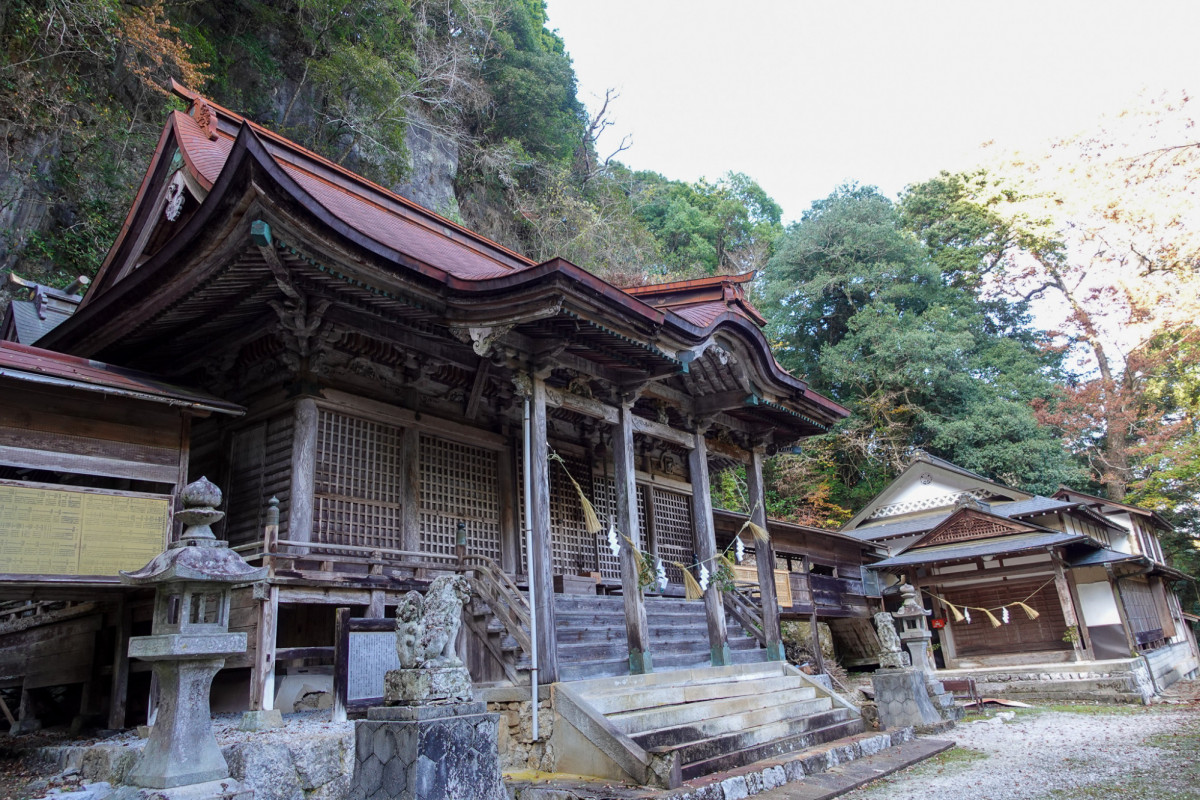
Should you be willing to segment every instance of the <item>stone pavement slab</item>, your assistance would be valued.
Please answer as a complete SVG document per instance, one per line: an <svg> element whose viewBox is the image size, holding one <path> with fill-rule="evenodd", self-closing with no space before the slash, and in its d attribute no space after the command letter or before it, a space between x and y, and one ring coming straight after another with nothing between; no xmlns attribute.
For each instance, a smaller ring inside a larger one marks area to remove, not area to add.
<svg viewBox="0 0 1200 800"><path fill-rule="evenodd" d="M952 748L955 742L935 739L914 739L877 754L861 758L825 772L808 776L800 781L786 784L758 795L757 800L829 800Z"/></svg>

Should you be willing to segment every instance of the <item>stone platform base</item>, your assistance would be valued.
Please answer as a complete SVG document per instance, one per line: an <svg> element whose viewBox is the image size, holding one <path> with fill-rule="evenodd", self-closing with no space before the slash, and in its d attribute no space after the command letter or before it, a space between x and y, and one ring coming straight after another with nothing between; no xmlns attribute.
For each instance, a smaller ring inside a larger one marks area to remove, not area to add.
<svg viewBox="0 0 1200 800"><path fill-rule="evenodd" d="M253 800L254 791L241 785L238 781L231 779L223 779L165 789L145 788L130 786L119 787L104 800Z"/></svg>
<svg viewBox="0 0 1200 800"><path fill-rule="evenodd" d="M963 709L954 704L952 696L944 692L942 685L936 681L929 685L924 671L912 669L880 669L872 675L876 705L881 723L888 729L910 727L922 732L935 730L945 722L960 719L963 715Z"/></svg>
<svg viewBox="0 0 1200 800"><path fill-rule="evenodd" d="M457 800L507 800L499 764L497 744L499 714L487 713L484 702L440 705L376 707L368 710L368 719L355 722L355 765L347 800L425 800L429 798L453 798Z"/></svg>
<svg viewBox="0 0 1200 800"><path fill-rule="evenodd" d="M238 727L240 731L256 732L283 727L284 723L281 711L277 709L270 710L252 710L244 712Z"/></svg>

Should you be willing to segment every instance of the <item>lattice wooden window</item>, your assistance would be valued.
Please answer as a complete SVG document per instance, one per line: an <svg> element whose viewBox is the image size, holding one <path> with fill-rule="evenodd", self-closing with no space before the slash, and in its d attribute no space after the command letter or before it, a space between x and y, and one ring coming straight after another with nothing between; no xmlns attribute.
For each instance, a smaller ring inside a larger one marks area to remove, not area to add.
<svg viewBox="0 0 1200 800"><path fill-rule="evenodd" d="M666 564L667 575L671 583L682 584L683 580L680 570L669 563L673 561L687 565L691 563L695 552L694 537L690 506L690 499L688 495L654 486L649 488L652 493L654 508L654 532L657 554ZM714 571L713 566L709 565L710 572Z"/></svg>
<svg viewBox="0 0 1200 800"><path fill-rule="evenodd" d="M422 551L453 555L458 521L466 522L467 552L499 560L500 554L499 456L497 452L428 435L423 433L420 438L421 507L420 511Z"/></svg>
<svg viewBox="0 0 1200 800"><path fill-rule="evenodd" d="M607 538L607 531L610 518L616 511L616 496L615 481L611 476L595 475L592 482L594 503L604 529L596 538L596 542L599 565L599 570L605 579L620 579L620 565L619 558L613 556ZM638 487L637 501L638 507L639 528L642 532L642 547L646 548L647 539L645 534L646 528L645 498L643 487Z"/></svg>
<svg viewBox="0 0 1200 800"><path fill-rule="evenodd" d="M402 549L401 522L401 428L320 409L318 413L313 542L372 548Z"/></svg>

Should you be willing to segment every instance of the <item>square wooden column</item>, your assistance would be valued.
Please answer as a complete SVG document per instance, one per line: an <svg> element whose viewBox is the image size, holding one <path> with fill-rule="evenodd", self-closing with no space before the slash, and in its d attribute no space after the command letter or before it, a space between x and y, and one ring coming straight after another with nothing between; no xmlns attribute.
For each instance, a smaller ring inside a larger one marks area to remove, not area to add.
<svg viewBox="0 0 1200 800"><path fill-rule="evenodd" d="M754 544L765 636L767 641L767 659L771 661L785 661L785 653L781 638L780 615L775 584L774 572L775 558L771 542L764 543L756 540ZM761 448L756 447L751 450L751 459L747 467L747 484L752 521L766 530L765 495L762 468L763 453Z"/></svg>
<svg viewBox="0 0 1200 800"><path fill-rule="evenodd" d="M695 435L694 445L689 454L689 471L692 488L691 506L695 549L701 562L709 563L710 572L716 572L713 560L717 553L711 496L706 443L704 435L705 426L699 426ZM711 581L704 595L704 599L712 666L730 665L732 661L728 640L722 591Z"/></svg>
<svg viewBox="0 0 1200 800"><path fill-rule="evenodd" d="M1078 612L1070 583L1065 571L1061 553L1055 550L1052 554L1055 572L1054 577L1055 586L1064 615L1065 624L1069 627L1075 627L1078 635L1073 645L1073 654L1075 661L1091 660L1090 647L1090 638Z"/></svg>
<svg viewBox="0 0 1200 800"><path fill-rule="evenodd" d="M618 530L632 541L635 547L642 548L639 526L633 433L632 401L622 401L619 407L618 421L613 431L614 470L617 509L616 520ZM636 566L627 542L622 540L620 562L630 668L632 675L653 672L646 612Z"/></svg>
<svg viewBox="0 0 1200 800"><path fill-rule="evenodd" d="M544 379L533 375L530 380L530 490L531 507L527 509L532 529L532 574L528 576L530 588L537 606L536 634L538 651L538 682L543 685L557 682L557 646L554 608L553 555L551 532L546 390Z"/></svg>
<svg viewBox="0 0 1200 800"><path fill-rule="evenodd" d="M315 501L315 473L319 415L315 399L308 397L297 399L294 409L294 422L291 464L292 472L287 534L286 538L293 541L312 542ZM294 554L305 554L309 549L297 547L287 549Z"/></svg>

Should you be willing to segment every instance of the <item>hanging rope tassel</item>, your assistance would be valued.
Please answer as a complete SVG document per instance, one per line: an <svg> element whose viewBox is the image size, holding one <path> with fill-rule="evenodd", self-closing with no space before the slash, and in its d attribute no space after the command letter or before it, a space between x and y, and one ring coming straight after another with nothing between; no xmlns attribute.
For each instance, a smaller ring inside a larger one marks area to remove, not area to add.
<svg viewBox="0 0 1200 800"><path fill-rule="evenodd" d="M963 622L965 618L962 612L954 605L944 601L942 601L950 610L956 622Z"/></svg>
<svg viewBox="0 0 1200 800"><path fill-rule="evenodd" d="M1000 621L992 612L987 609L979 608L975 610L982 611L988 618L993 627L1000 627L1002 623Z"/></svg>
<svg viewBox="0 0 1200 800"><path fill-rule="evenodd" d="M670 562L681 571L683 576L685 589L685 599L690 600L699 600L704 594L695 578L691 573L689 569L679 562Z"/></svg>
<svg viewBox="0 0 1200 800"><path fill-rule="evenodd" d="M1037 619L1040 615L1040 613L1022 601L1017 601L1016 605L1020 606L1026 613L1031 620Z"/></svg>

